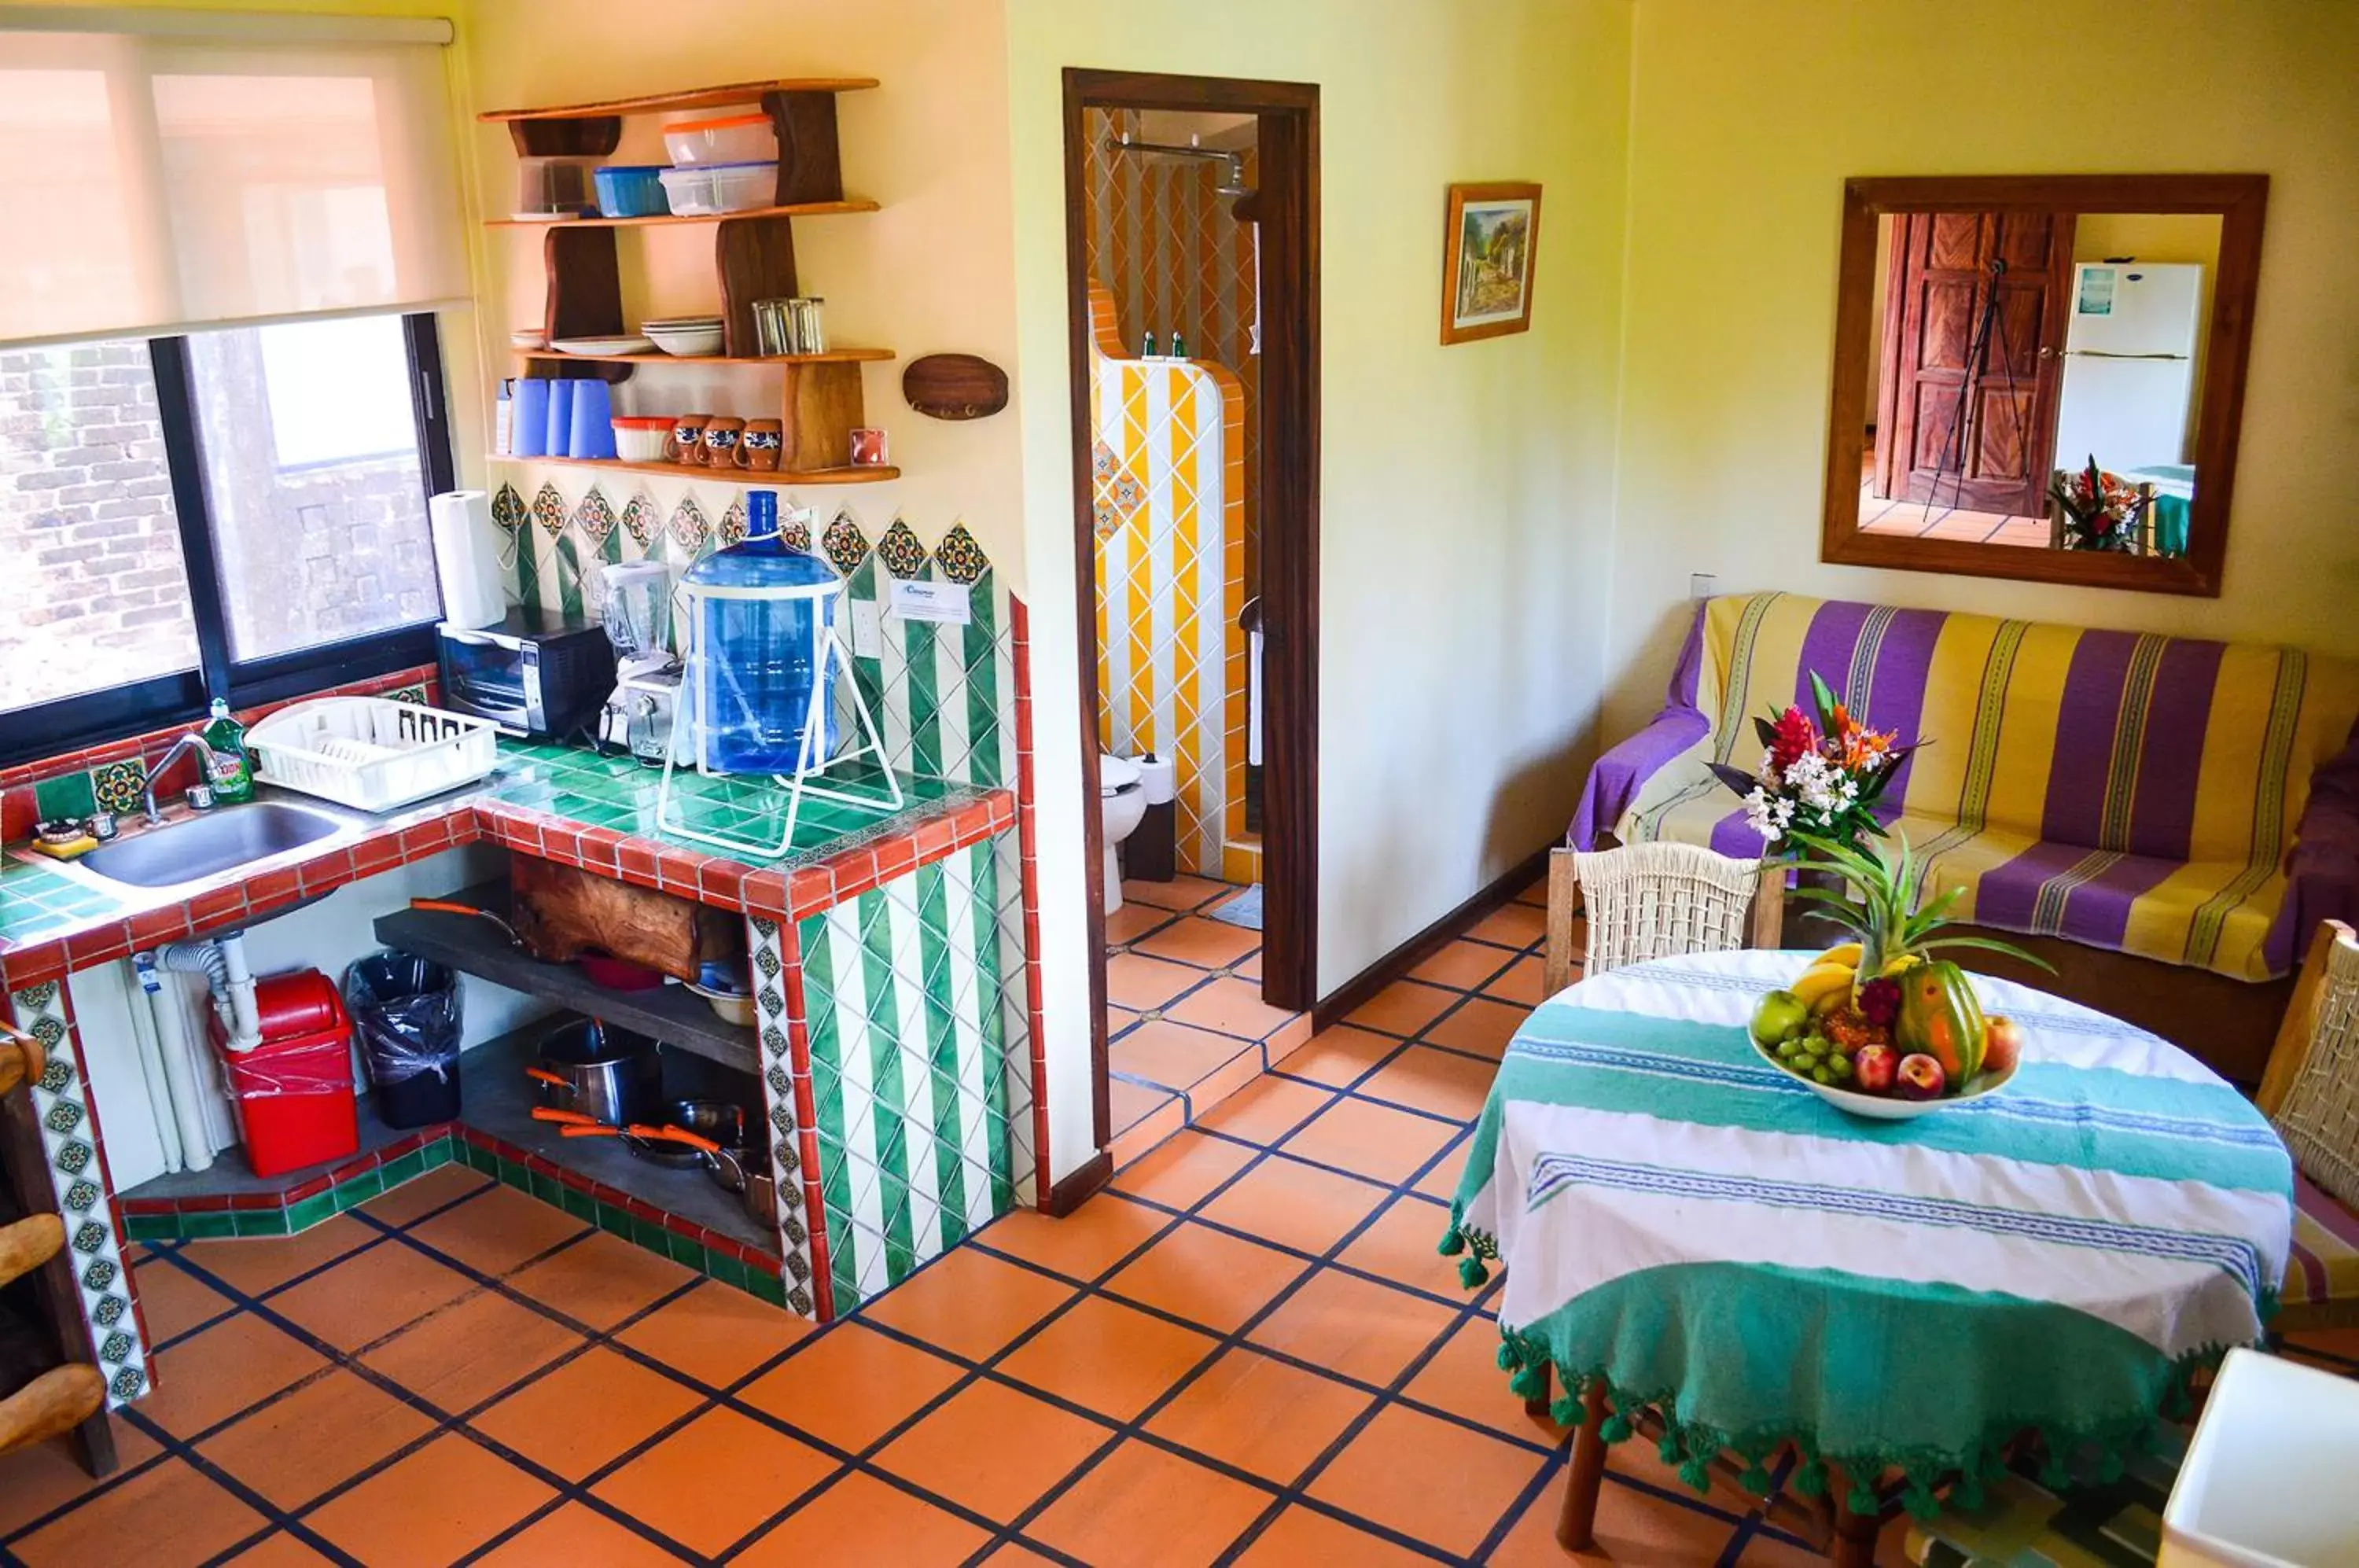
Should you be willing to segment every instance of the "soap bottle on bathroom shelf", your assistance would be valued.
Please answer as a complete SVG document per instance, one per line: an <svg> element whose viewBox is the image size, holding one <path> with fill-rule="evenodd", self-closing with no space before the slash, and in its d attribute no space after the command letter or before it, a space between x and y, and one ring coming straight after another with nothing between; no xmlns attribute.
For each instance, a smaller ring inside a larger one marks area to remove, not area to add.
<svg viewBox="0 0 2359 1568"><path fill-rule="evenodd" d="M220 803L239 803L252 800L254 789L251 758L246 746L245 727L236 721L226 700L216 698L212 701L210 720L201 730L201 736L218 760L206 781L211 785L215 800Z"/></svg>
<svg viewBox="0 0 2359 1568"><path fill-rule="evenodd" d="M1157 339L1151 329L1144 333L1139 357L1143 359L1153 359L1158 357Z"/></svg>

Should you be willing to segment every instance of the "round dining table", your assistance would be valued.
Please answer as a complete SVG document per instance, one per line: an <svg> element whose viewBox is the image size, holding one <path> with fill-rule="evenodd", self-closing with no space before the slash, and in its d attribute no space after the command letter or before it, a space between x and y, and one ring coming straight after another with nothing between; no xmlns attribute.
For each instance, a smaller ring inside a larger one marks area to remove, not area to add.
<svg viewBox="0 0 2359 1568"><path fill-rule="evenodd" d="M2021 1065L2001 1087L1908 1120L1868 1120L1837 1109L1754 1047L1746 1025L1761 994L1793 981L1811 956L1799 952L1743 951L1653 960L1582 980L1535 1010L1510 1042L1479 1121L1442 1244L1472 1288L1502 1265L1500 1363L1516 1392L1576 1431L1558 1537L1571 1550L1588 1545L1606 1445L1644 1430L1692 1486L1730 1467L1756 1493L1789 1465L1783 1492L1818 1499L1835 1563L1867 1563L1879 1520L1902 1506L1927 1514L1943 1491L1971 1508L1983 1483L2034 1440L2047 1476L2112 1473L2229 1346L2258 1343L2287 1262L2294 1209L2292 1163L2273 1127L2242 1094L2190 1055L2147 1032L2031 987L1976 975L1984 1012L2012 1017L2023 1036Z"/></svg>

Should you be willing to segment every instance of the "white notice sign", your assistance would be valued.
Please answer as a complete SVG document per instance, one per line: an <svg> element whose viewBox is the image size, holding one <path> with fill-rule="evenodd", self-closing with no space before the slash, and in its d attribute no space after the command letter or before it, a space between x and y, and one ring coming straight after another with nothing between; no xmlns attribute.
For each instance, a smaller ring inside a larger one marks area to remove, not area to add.
<svg viewBox="0 0 2359 1568"><path fill-rule="evenodd" d="M895 579L890 583L889 608L894 615L904 620L966 626L972 619L971 590L966 586L948 582L907 581Z"/></svg>

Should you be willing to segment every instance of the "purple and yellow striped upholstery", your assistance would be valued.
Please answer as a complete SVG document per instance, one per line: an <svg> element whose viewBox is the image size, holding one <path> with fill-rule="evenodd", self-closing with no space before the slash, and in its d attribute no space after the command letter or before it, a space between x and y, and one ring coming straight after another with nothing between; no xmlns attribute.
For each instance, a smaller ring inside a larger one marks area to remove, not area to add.
<svg viewBox="0 0 2359 1568"><path fill-rule="evenodd" d="M1626 842L1672 839L1747 857L1762 851L1734 797L1708 772L1708 760L1752 770L1762 756L1752 718L1809 697L1809 674L1816 670L1871 726L1925 740L1887 789L1886 817L1933 862L1931 886L1963 887L1957 916L1990 927L2049 935L2257 982L2290 967L2296 934L2359 909L2358 667L2288 648L2096 630L1769 593L1712 600L1701 608L1675 672L1669 703L1653 724L1599 759L1570 838L1586 849L1608 831Z"/></svg>
<svg viewBox="0 0 2359 1568"><path fill-rule="evenodd" d="M2297 1215L2287 1274L2280 1293L2280 1314L2272 1326L2288 1330L2359 1324L2359 1216L2296 1172Z"/></svg>

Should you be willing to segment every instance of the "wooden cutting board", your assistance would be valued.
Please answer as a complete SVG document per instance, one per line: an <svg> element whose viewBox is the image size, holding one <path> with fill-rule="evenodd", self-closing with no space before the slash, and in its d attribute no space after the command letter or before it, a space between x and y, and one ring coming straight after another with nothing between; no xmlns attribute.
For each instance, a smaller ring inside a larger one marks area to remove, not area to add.
<svg viewBox="0 0 2359 1568"><path fill-rule="evenodd" d="M906 368L903 378L904 397L916 411L943 420L964 420L986 417L1006 408L1010 387L1005 372L985 359L967 354L938 354L919 357Z"/></svg>

